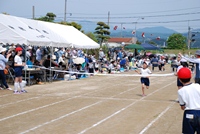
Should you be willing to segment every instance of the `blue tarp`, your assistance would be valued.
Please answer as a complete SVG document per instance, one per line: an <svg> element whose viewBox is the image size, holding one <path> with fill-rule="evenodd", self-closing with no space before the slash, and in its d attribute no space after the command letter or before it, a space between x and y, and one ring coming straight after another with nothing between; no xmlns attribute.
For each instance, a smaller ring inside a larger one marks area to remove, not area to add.
<svg viewBox="0 0 200 134"><path fill-rule="evenodd" d="M145 43L140 45L146 50L160 50L160 48L153 45L151 44Z"/></svg>

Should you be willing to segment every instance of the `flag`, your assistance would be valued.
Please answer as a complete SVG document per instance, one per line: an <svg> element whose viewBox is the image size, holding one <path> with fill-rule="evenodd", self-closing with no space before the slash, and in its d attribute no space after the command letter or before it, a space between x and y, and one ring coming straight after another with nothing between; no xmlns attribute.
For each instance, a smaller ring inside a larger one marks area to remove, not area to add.
<svg viewBox="0 0 200 134"><path fill-rule="evenodd" d="M135 30L134 31L133 29L132 34L135 34Z"/></svg>
<svg viewBox="0 0 200 134"><path fill-rule="evenodd" d="M142 36L144 39L145 37L145 35L143 31Z"/></svg>
<svg viewBox="0 0 200 134"><path fill-rule="evenodd" d="M159 36L155 39L160 40L160 36Z"/></svg>
<svg viewBox="0 0 200 134"><path fill-rule="evenodd" d="M117 30L118 26L114 26L114 30Z"/></svg>

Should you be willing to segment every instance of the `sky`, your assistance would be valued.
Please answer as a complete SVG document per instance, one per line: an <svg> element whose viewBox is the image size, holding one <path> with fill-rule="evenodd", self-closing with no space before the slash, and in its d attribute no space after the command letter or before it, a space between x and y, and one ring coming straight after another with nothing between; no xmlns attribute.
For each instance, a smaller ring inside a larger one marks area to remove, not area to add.
<svg viewBox="0 0 200 134"><path fill-rule="evenodd" d="M193 29L200 29L200 0L5 0L0 0L0 13L6 12L11 15L21 17L28 18L32 18L33 14L32 7L35 6L35 11L34 13L36 18L44 16L49 12L56 14L56 21L64 21L65 5L65 1L67 7L66 11L67 15L67 21L71 22L72 21L78 22L87 20L93 22L91 23L96 23L100 21L107 23L111 28L117 25L119 27L124 27L127 29L137 29L146 27L150 27L163 26L174 30L178 32L188 32L188 25ZM107 14L110 12L110 15Z"/></svg>

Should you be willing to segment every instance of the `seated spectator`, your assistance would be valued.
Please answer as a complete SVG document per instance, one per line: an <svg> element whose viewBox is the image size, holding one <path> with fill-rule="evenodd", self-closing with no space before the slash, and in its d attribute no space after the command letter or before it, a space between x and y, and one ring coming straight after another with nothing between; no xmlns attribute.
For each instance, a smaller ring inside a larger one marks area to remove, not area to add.
<svg viewBox="0 0 200 134"><path fill-rule="evenodd" d="M40 62L35 59L37 58L33 56L29 58L31 59L29 60L28 60L26 64L28 65L28 68L36 68L41 69L37 67L41 65L40 64L36 64L36 62ZM39 73L33 74L31 75L34 76L34 80L35 79L37 84L44 84L40 81L42 81L43 73L41 72L37 72Z"/></svg>

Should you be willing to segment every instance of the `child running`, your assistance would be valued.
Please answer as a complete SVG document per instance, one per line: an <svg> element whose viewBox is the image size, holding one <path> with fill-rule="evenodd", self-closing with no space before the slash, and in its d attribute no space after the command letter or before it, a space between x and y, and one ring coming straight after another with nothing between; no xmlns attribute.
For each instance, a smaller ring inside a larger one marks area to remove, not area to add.
<svg viewBox="0 0 200 134"><path fill-rule="evenodd" d="M22 49L21 47L17 47L15 50L17 54L14 59L14 65L15 75L14 90L14 94L27 93L27 91L23 89L22 76L22 70L25 65L25 63L23 63L21 58L20 56L22 53ZM18 86L20 87L21 91L18 91Z"/></svg>
<svg viewBox="0 0 200 134"><path fill-rule="evenodd" d="M149 74L153 74L152 73L148 68L148 66L146 62L143 62L143 67L139 70L141 71L135 70L139 75L140 73L142 77L141 77L142 91L142 95L143 97L146 96L145 91L144 90L146 85L146 89L148 89L150 84L149 78Z"/></svg>

